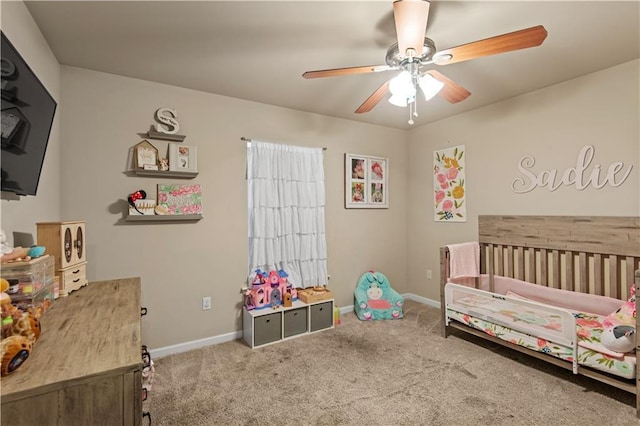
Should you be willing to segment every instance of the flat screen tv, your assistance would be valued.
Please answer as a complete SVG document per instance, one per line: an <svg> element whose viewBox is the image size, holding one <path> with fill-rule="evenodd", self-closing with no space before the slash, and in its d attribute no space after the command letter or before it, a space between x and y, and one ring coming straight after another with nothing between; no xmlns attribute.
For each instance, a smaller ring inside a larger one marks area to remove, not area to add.
<svg viewBox="0 0 640 426"><path fill-rule="evenodd" d="M4 34L2 32L0 49L1 59L0 79L1 101L1 190L12 192L19 195L36 195L42 167L57 104L43 85Z"/></svg>

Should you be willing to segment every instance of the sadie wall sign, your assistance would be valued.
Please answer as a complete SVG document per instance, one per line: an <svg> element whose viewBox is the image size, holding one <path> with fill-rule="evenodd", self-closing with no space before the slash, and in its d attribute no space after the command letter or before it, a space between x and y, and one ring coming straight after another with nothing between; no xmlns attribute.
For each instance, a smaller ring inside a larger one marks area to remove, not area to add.
<svg viewBox="0 0 640 426"><path fill-rule="evenodd" d="M606 186L618 187L624 183L631 173L632 165L625 166L623 162L619 161L610 164L604 176L603 169L600 164L590 165L596 152L593 146L589 145L583 147L578 155L575 167L570 167L561 172L555 169L543 170L537 173L531 170L535 164L535 159L531 156L523 156L518 163L518 169L524 177L514 179L511 186L514 193L527 193L538 187L547 187L547 191L556 191L561 185L568 186L575 185L576 189L583 190L590 186L596 189L600 189Z"/></svg>

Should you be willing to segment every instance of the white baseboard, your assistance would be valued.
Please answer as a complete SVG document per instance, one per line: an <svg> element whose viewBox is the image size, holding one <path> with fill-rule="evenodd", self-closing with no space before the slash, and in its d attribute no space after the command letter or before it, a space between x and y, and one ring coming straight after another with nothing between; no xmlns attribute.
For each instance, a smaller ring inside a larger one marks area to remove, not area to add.
<svg viewBox="0 0 640 426"><path fill-rule="evenodd" d="M164 347L149 350L152 358L159 358L217 344L223 343L242 338L243 334L242 330L239 331L211 337ZM405 299L414 301L428 305L433 307L440 308L440 302L410 293L401 294ZM348 306L339 307L340 315L342 315L353 312L354 308L352 304Z"/></svg>
<svg viewBox="0 0 640 426"><path fill-rule="evenodd" d="M227 342L242 338L244 332L240 331L225 334L211 337L178 344L154 349L149 349L152 358L161 358L165 356L176 354L204 347Z"/></svg>
<svg viewBox="0 0 640 426"><path fill-rule="evenodd" d="M401 295L406 299L414 301L430 306L440 309L442 304L438 301L420 296L410 293L406 293Z"/></svg>

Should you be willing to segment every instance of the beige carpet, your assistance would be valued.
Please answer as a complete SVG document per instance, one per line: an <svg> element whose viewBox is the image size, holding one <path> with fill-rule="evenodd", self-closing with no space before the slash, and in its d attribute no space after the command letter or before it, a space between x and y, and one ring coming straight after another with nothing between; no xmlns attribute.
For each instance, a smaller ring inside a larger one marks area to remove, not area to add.
<svg viewBox="0 0 640 426"><path fill-rule="evenodd" d="M155 360L156 373L149 401L144 406L150 410L154 425L456 425L639 425L635 415L635 396L553 366L519 353L458 332L446 339L440 336L440 311L409 300L405 307L405 318L401 320L360 322L353 313L342 316L342 325L333 329L252 350L240 340Z"/></svg>

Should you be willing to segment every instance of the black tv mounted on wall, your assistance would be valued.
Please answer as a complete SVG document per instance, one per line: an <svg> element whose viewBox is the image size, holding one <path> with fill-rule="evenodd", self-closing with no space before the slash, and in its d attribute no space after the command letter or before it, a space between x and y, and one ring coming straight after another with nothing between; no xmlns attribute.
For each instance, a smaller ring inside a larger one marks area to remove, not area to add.
<svg viewBox="0 0 640 426"><path fill-rule="evenodd" d="M1 190L21 195L36 195L42 167L57 104L49 93L8 39L2 32L0 49L1 59L0 78L1 102Z"/></svg>

